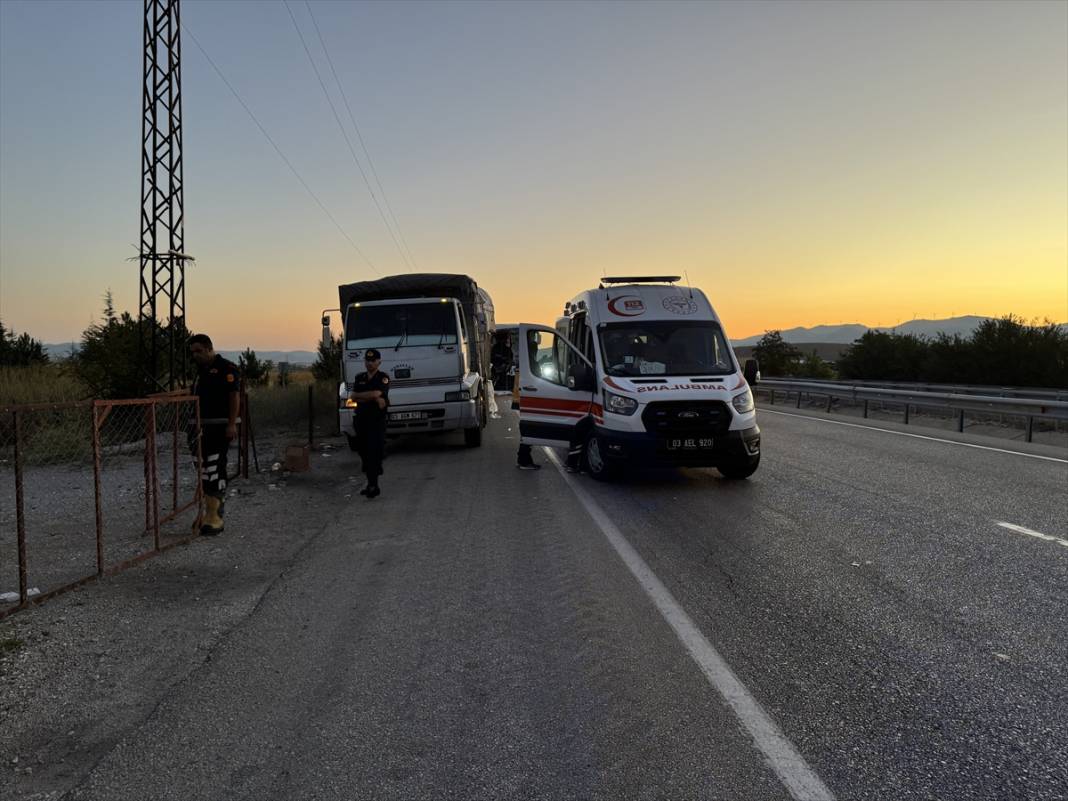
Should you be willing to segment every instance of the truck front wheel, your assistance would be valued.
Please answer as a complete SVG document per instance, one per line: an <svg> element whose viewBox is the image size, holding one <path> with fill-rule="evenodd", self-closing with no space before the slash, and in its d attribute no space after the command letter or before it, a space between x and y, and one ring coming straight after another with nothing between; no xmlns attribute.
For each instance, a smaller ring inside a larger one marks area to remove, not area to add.
<svg viewBox="0 0 1068 801"><path fill-rule="evenodd" d="M464 438L466 447L479 447L482 442L482 427L475 427L464 429Z"/></svg>

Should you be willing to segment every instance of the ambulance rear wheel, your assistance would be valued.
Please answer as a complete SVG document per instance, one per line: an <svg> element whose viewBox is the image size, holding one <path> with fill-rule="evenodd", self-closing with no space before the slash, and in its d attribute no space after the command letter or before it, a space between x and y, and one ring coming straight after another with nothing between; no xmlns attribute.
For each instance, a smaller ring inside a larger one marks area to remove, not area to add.
<svg viewBox="0 0 1068 801"><path fill-rule="evenodd" d="M585 438L582 457L584 470L593 478L600 481L608 481L614 478L617 473L616 467L605 458L605 445L595 431L590 431Z"/></svg>

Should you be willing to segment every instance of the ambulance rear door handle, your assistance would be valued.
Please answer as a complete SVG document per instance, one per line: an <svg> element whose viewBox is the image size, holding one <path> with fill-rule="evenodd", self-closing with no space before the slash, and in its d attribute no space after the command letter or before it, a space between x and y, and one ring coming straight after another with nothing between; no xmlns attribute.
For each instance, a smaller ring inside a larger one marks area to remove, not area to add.
<svg viewBox="0 0 1068 801"><path fill-rule="evenodd" d="M523 386L522 391L532 392L536 392L538 391L536 387L527 386Z"/></svg>

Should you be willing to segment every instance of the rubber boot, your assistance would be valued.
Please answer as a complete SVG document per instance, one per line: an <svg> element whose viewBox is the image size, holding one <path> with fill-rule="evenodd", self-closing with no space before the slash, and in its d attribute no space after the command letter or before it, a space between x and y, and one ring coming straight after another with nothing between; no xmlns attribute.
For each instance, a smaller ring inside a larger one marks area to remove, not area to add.
<svg viewBox="0 0 1068 801"><path fill-rule="evenodd" d="M211 496L205 496L205 510L200 531L201 535L211 536L219 534L223 532L223 521L219 514L221 503L219 498Z"/></svg>

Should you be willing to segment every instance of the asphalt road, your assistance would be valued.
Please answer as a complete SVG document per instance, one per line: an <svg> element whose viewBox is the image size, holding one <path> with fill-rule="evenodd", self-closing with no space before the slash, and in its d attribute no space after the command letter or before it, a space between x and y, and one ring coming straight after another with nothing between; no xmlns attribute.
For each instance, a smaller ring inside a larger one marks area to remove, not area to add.
<svg viewBox="0 0 1068 801"><path fill-rule="evenodd" d="M99 739L92 758L55 795L71 799L309 799L529 798L874 799L1058 799L1068 797L1068 547L998 523L1068 541L1068 463L770 412L762 413L764 463L749 482L726 482L712 470L653 471L611 485L562 473L544 451L539 473L514 469L515 419L507 410L477 451L446 438L397 442L390 450L381 498L365 502L346 479L357 460L346 451L286 488L316 498L297 515L275 517L300 544L200 657L154 686L152 702ZM240 503L231 507L226 537L243 524ZM11 785L12 797L32 797L33 779Z"/></svg>

